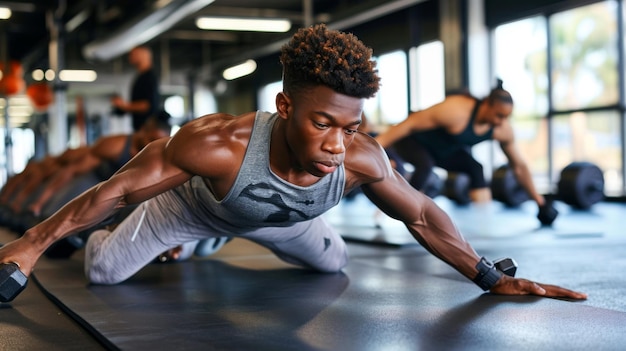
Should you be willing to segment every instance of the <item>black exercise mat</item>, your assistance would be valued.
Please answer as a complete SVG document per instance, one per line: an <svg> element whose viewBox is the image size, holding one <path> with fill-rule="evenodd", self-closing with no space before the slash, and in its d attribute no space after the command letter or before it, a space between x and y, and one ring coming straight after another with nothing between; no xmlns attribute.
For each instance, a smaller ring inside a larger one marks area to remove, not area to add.
<svg viewBox="0 0 626 351"><path fill-rule="evenodd" d="M38 269L37 276L47 290L120 349L187 350L454 350L525 350L622 349L626 319L625 313L587 306L582 303L530 297L509 297L484 294L473 284L454 274L434 274L439 268L423 251L399 250L400 255L386 249L379 260L367 261L357 246L350 248L356 255L343 274L320 274L293 268L264 253L225 256L220 260L191 261L175 264L152 264L124 283L113 286L89 286L83 276L81 259L61 260L55 266ZM429 274L382 267L394 261L401 263L413 259L423 257ZM229 249L237 251L234 240ZM378 251L369 247L370 253Z"/></svg>
<svg viewBox="0 0 626 351"><path fill-rule="evenodd" d="M0 350L14 351L25 350L29 351L36 350L64 351L105 350L105 346L101 344L72 318L66 314L56 305L46 298L37 285L33 281L29 281L26 288L15 300L8 303L0 303ZM15 234L0 227L0 242L7 242L16 238ZM43 259L38 266L44 267L49 264Z"/></svg>

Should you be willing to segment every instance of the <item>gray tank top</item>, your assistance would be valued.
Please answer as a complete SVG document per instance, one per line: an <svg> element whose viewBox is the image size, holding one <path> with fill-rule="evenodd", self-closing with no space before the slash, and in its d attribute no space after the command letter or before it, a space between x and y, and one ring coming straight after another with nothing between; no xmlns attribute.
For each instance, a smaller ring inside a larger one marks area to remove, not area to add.
<svg viewBox="0 0 626 351"><path fill-rule="evenodd" d="M270 139L273 126L278 117L276 114L258 111L255 120L249 143L238 175L231 189L221 201L217 200L208 188L200 176L194 176L190 181L194 195L199 200L197 205L202 206L207 211L234 226L244 227L288 226L294 223L309 220L322 214L339 203L343 195L345 184L345 170L343 164L338 167L336 171L322 178L316 183L306 187L298 186L290 183L277 176L271 171L269 161Z"/></svg>

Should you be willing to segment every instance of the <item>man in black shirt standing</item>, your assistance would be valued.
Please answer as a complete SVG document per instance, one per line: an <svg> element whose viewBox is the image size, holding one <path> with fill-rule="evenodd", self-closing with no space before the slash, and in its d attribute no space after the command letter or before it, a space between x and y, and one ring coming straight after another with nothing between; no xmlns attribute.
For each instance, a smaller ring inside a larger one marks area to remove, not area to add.
<svg viewBox="0 0 626 351"><path fill-rule="evenodd" d="M122 113L130 113L132 116L132 125L134 131L138 131L149 116L154 115L159 108L160 103L159 84L157 76L153 69L151 49L143 46L139 46L132 49L129 54L129 63L134 66L138 73L132 85L130 101L125 101L119 96L114 97L111 101L113 108Z"/></svg>

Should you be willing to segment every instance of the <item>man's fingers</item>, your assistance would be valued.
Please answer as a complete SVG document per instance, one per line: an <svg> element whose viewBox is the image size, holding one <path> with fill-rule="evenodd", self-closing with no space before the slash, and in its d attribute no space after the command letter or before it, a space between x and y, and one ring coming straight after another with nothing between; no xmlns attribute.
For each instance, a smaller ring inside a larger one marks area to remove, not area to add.
<svg viewBox="0 0 626 351"><path fill-rule="evenodd" d="M587 299L587 295L583 293L560 287L560 286L538 283L528 280L503 276L496 286L491 289L492 293L508 295L532 295L556 298L564 298L580 300Z"/></svg>
<svg viewBox="0 0 626 351"><path fill-rule="evenodd" d="M571 290L554 285L536 284L542 286L546 292L544 296L553 297L561 297L566 298L577 299L582 300L587 299L587 294L582 293Z"/></svg>
<svg viewBox="0 0 626 351"><path fill-rule="evenodd" d="M542 296L546 296L547 295L547 291L539 284L533 282L529 282L530 284L529 294Z"/></svg>

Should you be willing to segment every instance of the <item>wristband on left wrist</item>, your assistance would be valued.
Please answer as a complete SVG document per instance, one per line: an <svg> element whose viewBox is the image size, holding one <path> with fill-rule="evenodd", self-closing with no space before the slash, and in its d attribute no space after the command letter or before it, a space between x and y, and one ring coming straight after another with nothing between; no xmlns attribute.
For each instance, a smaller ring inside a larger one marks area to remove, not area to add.
<svg viewBox="0 0 626 351"><path fill-rule="evenodd" d="M482 257L475 267L479 272L473 280L479 287L485 291L489 290L495 285L502 275L503 273L497 270L495 266L492 262L488 260L484 257Z"/></svg>

